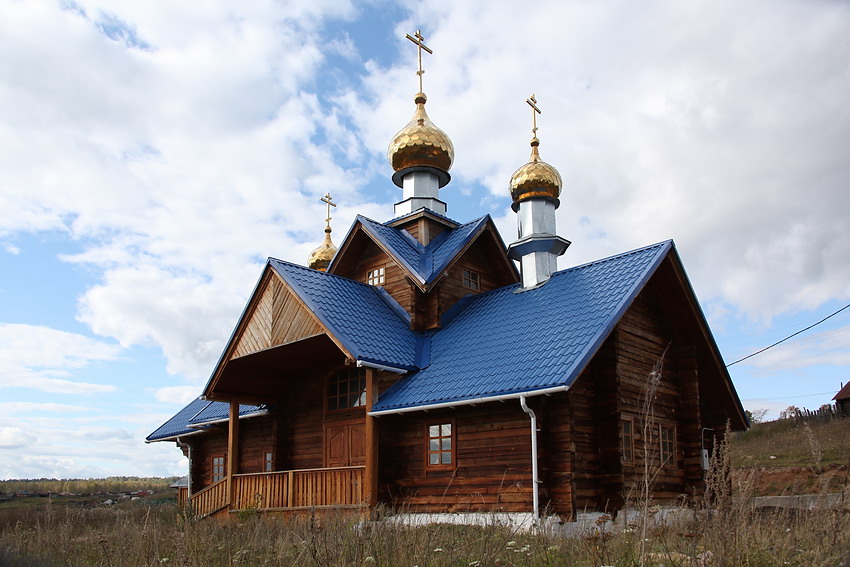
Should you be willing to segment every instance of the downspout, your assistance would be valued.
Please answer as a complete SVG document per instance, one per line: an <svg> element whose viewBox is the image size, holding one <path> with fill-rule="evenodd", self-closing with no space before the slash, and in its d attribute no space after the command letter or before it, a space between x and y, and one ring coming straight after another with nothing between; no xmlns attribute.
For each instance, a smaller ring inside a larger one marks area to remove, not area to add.
<svg viewBox="0 0 850 567"><path fill-rule="evenodd" d="M540 516L539 511L539 490L538 467L537 427L537 418L535 412L527 406L526 400L526 396L520 396L520 402L522 410L530 416L531 434L532 481L533 495L533 518L535 523L539 520Z"/></svg>

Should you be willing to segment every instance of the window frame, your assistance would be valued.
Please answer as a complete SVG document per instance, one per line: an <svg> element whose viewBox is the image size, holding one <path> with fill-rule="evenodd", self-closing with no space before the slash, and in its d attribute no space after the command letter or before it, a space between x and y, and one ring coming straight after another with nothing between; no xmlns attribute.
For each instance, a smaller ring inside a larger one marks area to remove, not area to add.
<svg viewBox="0 0 850 567"><path fill-rule="evenodd" d="M677 430L675 425L672 424L658 423L659 463L661 467L672 468L677 468ZM666 432L670 437L665 437Z"/></svg>
<svg viewBox="0 0 850 567"><path fill-rule="evenodd" d="M352 367L349 367L336 371L329 375L325 382L325 400L324 405L326 413L335 413L361 409L365 409L366 403L366 373L365 368ZM349 405L352 394L356 391L351 388L351 384L356 381L362 384L362 388L357 399L358 403L354 405ZM342 383L346 386L345 393L341 392L339 387ZM336 400L336 406L332 407L331 400ZM344 400L345 406L339 403ZM339 379L344 375L346 379Z"/></svg>
<svg viewBox="0 0 850 567"><path fill-rule="evenodd" d="M480 283L480 273L474 270L468 269L462 269L461 275L462 279L462 283L463 287L470 290L475 292L479 292L481 288Z"/></svg>
<svg viewBox="0 0 850 567"><path fill-rule="evenodd" d="M621 462L625 464L633 464L635 461L635 421L633 417L629 416L622 416L620 422L620 450ZM630 430L628 434L626 433L625 428L626 423L628 423ZM625 444L628 439L628 446Z"/></svg>
<svg viewBox="0 0 850 567"><path fill-rule="evenodd" d="M263 472L274 472L274 451L265 451L264 454L263 468Z"/></svg>
<svg viewBox="0 0 850 567"><path fill-rule="evenodd" d="M213 455L211 458L211 477L213 485L227 477L226 462L226 455Z"/></svg>
<svg viewBox="0 0 850 567"><path fill-rule="evenodd" d="M374 268L374 269L367 270L365 280L368 285L379 286L385 285L386 281L386 266L382 265Z"/></svg>
<svg viewBox="0 0 850 567"><path fill-rule="evenodd" d="M455 469L457 465L457 456L456 429L455 420L435 420L426 422L424 428L424 459L426 471L442 471ZM439 440L439 448L435 451L430 450L431 440ZM441 462L435 464L431 463L431 454L438 454ZM438 427L439 436L433 437L431 434L431 427ZM442 440L449 439L450 444L450 448L447 450L443 448ZM451 462L447 463L442 462L444 454L448 454ZM449 426L450 430L449 435L444 435L443 427Z"/></svg>

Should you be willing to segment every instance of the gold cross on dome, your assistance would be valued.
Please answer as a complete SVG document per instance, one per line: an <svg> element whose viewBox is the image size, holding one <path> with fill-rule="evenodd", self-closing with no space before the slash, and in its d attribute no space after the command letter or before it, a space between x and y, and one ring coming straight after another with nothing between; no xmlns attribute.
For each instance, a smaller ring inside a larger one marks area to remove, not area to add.
<svg viewBox="0 0 850 567"><path fill-rule="evenodd" d="M332 202L332 198L329 192L325 196L320 199L323 202L327 204L327 216L326 220L327 226L330 226L331 214L331 206L336 207L337 205Z"/></svg>
<svg viewBox="0 0 850 567"><path fill-rule="evenodd" d="M532 131L536 138L537 126L536 120L537 114L543 114L537 105L537 101L534 94L532 94L529 99L526 100L527 103L532 109L533 126Z"/></svg>
<svg viewBox="0 0 850 567"><path fill-rule="evenodd" d="M419 92L423 92L423 79L422 77L425 72L422 65L422 52L423 48L428 54L433 54L432 50L424 44L424 37L421 32L421 30L417 30L413 37L408 33L405 37L417 45L418 57L418 69L417 74L419 77Z"/></svg>

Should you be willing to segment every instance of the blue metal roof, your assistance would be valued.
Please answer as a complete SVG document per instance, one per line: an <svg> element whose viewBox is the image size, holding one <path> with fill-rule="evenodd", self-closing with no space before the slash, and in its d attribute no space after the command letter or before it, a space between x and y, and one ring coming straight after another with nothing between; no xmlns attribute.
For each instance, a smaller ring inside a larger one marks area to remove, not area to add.
<svg viewBox="0 0 850 567"><path fill-rule="evenodd" d="M421 337L409 329L409 316L393 298L382 288L270 258L269 263L329 331L355 359L412 371L417 368L417 347Z"/></svg>
<svg viewBox="0 0 850 567"><path fill-rule="evenodd" d="M467 244L480 234L490 218L488 214L475 220L460 226L453 230L443 232L426 247L426 253L431 257L430 262L431 266L426 278L429 282L438 276Z"/></svg>
<svg viewBox="0 0 850 567"><path fill-rule="evenodd" d="M424 246L404 230L395 229L362 216L358 215L356 220L360 222L364 230L385 247L392 256L410 272L424 283L425 279L421 273L421 257L424 252Z"/></svg>
<svg viewBox="0 0 850 567"><path fill-rule="evenodd" d="M229 419L229 403L221 402L211 402L186 423L189 427L196 428L201 425L224 421ZM260 405L240 404L239 409L239 415L242 417L260 412L265 410L265 405Z"/></svg>
<svg viewBox="0 0 850 567"><path fill-rule="evenodd" d="M146 441L151 442L172 439L181 436L199 432L205 429L202 425L229 419L229 403L204 400L199 396L147 437ZM239 411L240 418L263 411L264 406L241 404Z"/></svg>
<svg viewBox="0 0 850 567"><path fill-rule="evenodd" d="M198 432L200 430L187 427L189 420L208 405L217 402L212 402L203 400L199 397L191 402L147 437L146 441L150 442L173 438L182 435Z"/></svg>
<svg viewBox="0 0 850 567"><path fill-rule="evenodd" d="M406 375L384 393L372 410L376 413L388 412L543 390L571 385L673 246L671 240L641 249L555 273L545 285L528 290L512 285L468 298L444 322L444 327L432 335L430 365L417 373Z"/></svg>
<svg viewBox="0 0 850 567"><path fill-rule="evenodd" d="M482 231L490 218L488 215L443 232L425 247L405 230L392 227L358 215L357 219L367 233L386 249L393 258L424 285L430 283L441 274L462 249Z"/></svg>
<svg viewBox="0 0 850 567"><path fill-rule="evenodd" d="M457 221L426 207L420 207L419 209L392 219L383 224L392 225L407 218L425 211L430 215L432 215L456 226L461 224Z"/></svg>

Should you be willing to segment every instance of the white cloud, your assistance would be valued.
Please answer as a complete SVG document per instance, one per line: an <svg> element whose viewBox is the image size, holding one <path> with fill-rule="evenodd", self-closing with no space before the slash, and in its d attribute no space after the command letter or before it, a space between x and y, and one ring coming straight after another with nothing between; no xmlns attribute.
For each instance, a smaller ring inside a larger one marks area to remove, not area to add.
<svg viewBox="0 0 850 567"><path fill-rule="evenodd" d="M200 392L198 387L194 386L174 386L170 387L159 388L155 393L155 397L159 402L172 404L185 405L197 398Z"/></svg>
<svg viewBox="0 0 850 567"><path fill-rule="evenodd" d="M73 379L74 374L94 363L115 360L121 351L118 346L95 340L85 336L40 326L20 324L0 323L0 388L6 387L31 388L53 393L92 393L113 391L117 389L114 385L92 383Z"/></svg>
<svg viewBox="0 0 850 567"><path fill-rule="evenodd" d="M26 447L32 445L36 440L35 436L16 427L0 427L0 449L12 449Z"/></svg>
<svg viewBox="0 0 850 567"><path fill-rule="evenodd" d="M493 194L506 196L508 176L527 159L530 118L524 99L534 90L544 112L540 118L541 156L560 170L565 181L558 221L561 234L575 242L563 261L565 265L670 238L676 239L701 299L722 301L754 318L768 319L783 312L813 308L834 297L850 297L850 227L845 218L850 199L844 187L850 169L845 150L850 128L844 93L850 91L850 63L835 46L845 44L850 31L850 6L825 2L751 2L745 6L710 3L537 3L532 18L524 5L470 1L420 3L412 20L435 22L427 37L436 54L427 58L425 80L430 117L452 137L456 151L455 184L480 179ZM377 153L412 110L414 49L408 49L403 66L386 70L372 65L360 100L351 103L368 146ZM515 232L512 212L502 223L509 241Z"/></svg>

